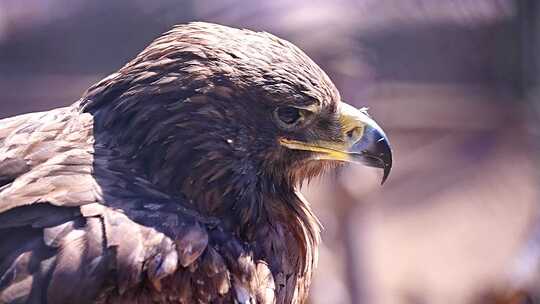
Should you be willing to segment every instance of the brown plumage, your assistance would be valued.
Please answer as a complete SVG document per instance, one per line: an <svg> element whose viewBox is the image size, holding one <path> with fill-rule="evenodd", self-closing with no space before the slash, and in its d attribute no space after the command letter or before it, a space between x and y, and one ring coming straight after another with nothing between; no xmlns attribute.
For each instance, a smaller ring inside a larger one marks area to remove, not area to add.
<svg viewBox="0 0 540 304"><path fill-rule="evenodd" d="M73 106L0 120L0 303L234 303L301 303L305 301L316 259L320 226L307 203L294 188L304 180L349 159L384 168L386 176L391 164L390 151L383 133L365 113L341 106L338 92L324 72L295 46L271 35L204 23L194 23L176 27L156 40L123 68L94 85Z"/></svg>

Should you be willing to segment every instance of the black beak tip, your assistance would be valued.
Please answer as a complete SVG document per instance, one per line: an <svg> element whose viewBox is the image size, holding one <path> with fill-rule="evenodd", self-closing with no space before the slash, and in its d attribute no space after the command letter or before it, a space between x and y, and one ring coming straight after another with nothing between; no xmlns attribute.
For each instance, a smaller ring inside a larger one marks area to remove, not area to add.
<svg viewBox="0 0 540 304"><path fill-rule="evenodd" d="M381 187L384 184L388 177L390 173L391 169L391 163L385 163L384 166L384 171L381 183Z"/></svg>
<svg viewBox="0 0 540 304"><path fill-rule="evenodd" d="M391 171L392 165L392 151L387 139L384 142L384 150L381 162L382 160L383 176L381 183L381 185L383 185L387 179Z"/></svg>
<svg viewBox="0 0 540 304"><path fill-rule="evenodd" d="M386 137L383 137L383 139L379 140L377 145L376 150L379 154L380 158L379 157L380 166L383 170L383 175L381 183L381 185L383 185L387 179L391 171L392 165L392 150Z"/></svg>
<svg viewBox="0 0 540 304"><path fill-rule="evenodd" d="M369 150L365 150L360 156L363 164L369 167L373 167L383 169L383 175L381 185L385 183L391 171L392 165L392 152L390 147L387 141L379 141L377 146L373 147Z"/></svg>

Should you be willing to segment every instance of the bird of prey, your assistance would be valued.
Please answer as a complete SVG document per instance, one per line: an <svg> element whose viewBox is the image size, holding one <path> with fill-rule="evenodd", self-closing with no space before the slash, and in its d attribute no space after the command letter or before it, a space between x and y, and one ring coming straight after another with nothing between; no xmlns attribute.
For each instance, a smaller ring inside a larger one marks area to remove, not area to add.
<svg viewBox="0 0 540 304"><path fill-rule="evenodd" d="M339 93L326 74L296 46L270 34L200 22L177 26L157 39L121 69L90 87L73 105L44 112L27 114L0 120L0 303L305 303L316 260L320 226L309 205L296 189L300 183L344 162L354 162L384 169L385 180L391 168L391 150L385 134L364 109L357 109L341 101Z"/></svg>

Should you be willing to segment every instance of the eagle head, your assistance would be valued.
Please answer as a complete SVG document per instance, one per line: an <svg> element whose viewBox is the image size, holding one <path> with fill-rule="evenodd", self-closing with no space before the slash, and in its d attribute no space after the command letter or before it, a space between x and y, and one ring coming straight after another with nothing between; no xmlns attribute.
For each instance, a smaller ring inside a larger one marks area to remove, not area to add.
<svg viewBox="0 0 540 304"><path fill-rule="evenodd" d="M109 148L129 155L134 167L141 171L162 190L169 193L181 193L196 201L202 210L208 213L238 211L247 214L259 214L265 203L265 197L285 196L304 180L316 176L328 168L347 162L359 163L384 169L382 181L386 180L392 165L392 154L386 135L364 109L357 109L341 100L338 91L327 75L305 54L293 44L267 33L236 29L208 23L192 23L175 27L154 41L134 59L118 71L90 88L83 97L84 110L94 115L96 139Z"/></svg>

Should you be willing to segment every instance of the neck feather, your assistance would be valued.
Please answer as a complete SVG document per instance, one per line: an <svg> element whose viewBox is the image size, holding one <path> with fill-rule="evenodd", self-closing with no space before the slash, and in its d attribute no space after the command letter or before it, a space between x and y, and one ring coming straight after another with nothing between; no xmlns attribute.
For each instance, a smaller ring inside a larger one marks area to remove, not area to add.
<svg viewBox="0 0 540 304"><path fill-rule="evenodd" d="M318 242L319 224L306 201L298 196L290 177L267 173L264 155L274 143L260 139L273 137L262 130L248 127L259 125L253 121L236 121L234 113L245 110L246 104L242 104L242 98L236 98L237 102L230 102L235 98L227 88L205 86L205 90L194 88L183 91L174 90L157 93L146 88L138 89L129 84L123 87L122 83L132 81L123 77L112 85L107 78L89 90L81 104L83 110L93 114L96 142L131 160L133 166L162 192L172 195L184 195L191 200L198 211L209 216L216 216L228 222L229 228L247 240L255 238L257 226L278 221L288 224L298 240L309 247Z"/></svg>

